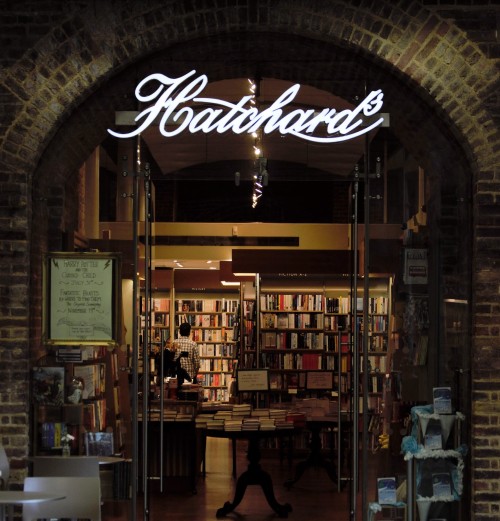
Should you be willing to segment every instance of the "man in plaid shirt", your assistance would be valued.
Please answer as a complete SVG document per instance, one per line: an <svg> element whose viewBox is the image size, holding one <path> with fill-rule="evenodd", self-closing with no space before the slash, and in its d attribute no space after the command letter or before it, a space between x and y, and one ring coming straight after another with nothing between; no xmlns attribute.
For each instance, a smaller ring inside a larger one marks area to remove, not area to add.
<svg viewBox="0 0 500 521"><path fill-rule="evenodd" d="M191 380L194 384L196 381L196 377L200 367L200 357L197 343L189 338L191 330L191 327L189 323L182 323L179 328L180 337L173 342L173 347L175 351L175 360L179 362L181 367L188 373ZM180 355L186 353L188 356L182 356Z"/></svg>

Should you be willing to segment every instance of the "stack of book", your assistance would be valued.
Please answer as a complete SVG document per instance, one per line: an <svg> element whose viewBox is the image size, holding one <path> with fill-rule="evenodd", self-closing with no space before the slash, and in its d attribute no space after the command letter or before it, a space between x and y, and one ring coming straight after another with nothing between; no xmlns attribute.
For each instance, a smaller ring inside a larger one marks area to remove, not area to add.
<svg viewBox="0 0 500 521"><path fill-rule="evenodd" d="M226 419L224 422L224 430L227 431L241 431L242 429L242 425L243 419L239 418L235 418L237 419Z"/></svg>
<svg viewBox="0 0 500 521"><path fill-rule="evenodd" d="M262 409L255 409L251 411L251 415L252 417L265 418L269 418L270 416L270 410L266 408Z"/></svg>
<svg viewBox="0 0 500 521"><path fill-rule="evenodd" d="M199 413L195 418L195 424L196 428L207 428L207 425L209 421L213 420L214 416L214 414L210 413Z"/></svg>
<svg viewBox="0 0 500 521"><path fill-rule="evenodd" d="M260 417L260 430L265 430L267 431L276 430L276 426L275 421L273 418Z"/></svg>
<svg viewBox="0 0 500 521"><path fill-rule="evenodd" d="M236 404L233 406L232 415L233 418L238 417L246 417L250 416L252 412L250 404Z"/></svg>
<svg viewBox="0 0 500 521"><path fill-rule="evenodd" d="M224 430L224 419L218 419L214 418L207 420L206 428L212 430Z"/></svg>
<svg viewBox="0 0 500 521"><path fill-rule="evenodd" d="M287 422L292 422L295 427L305 427L306 423L306 416L304 413L294 412L289 412L286 417Z"/></svg>
<svg viewBox="0 0 500 521"><path fill-rule="evenodd" d="M260 420L257 418L248 417L250 418L244 418L242 424L242 430L245 431L254 431L259 430L260 426Z"/></svg>
<svg viewBox="0 0 500 521"><path fill-rule="evenodd" d="M269 412L269 416L277 421L283 422L287 420L286 419L288 411L285 409L270 409Z"/></svg>

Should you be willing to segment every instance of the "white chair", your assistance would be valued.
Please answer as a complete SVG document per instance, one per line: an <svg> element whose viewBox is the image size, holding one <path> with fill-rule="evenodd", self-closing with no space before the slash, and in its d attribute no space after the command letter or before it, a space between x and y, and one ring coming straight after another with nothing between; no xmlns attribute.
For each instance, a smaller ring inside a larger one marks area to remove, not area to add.
<svg viewBox="0 0 500 521"><path fill-rule="evenodd" d="M27 477L24 481L24 491L31 491L62 494L65 498L61 500L35 504L23 504L23 521L32 521L38 519L56 519L65 518L88 519L92 521L101 521L101 491L99 477L73 477Z"/></svg>
<svg viewBox="0 0 500 521"><path fill-rule="evenodd" d="M9 479L10 473L10 466L8 458L4 447L0 444L0 489L7 489L7 484Z"/></svg>
<svg viewBox="0 0 500 521"><path fill-rule="evenodd" d="M99 460L97 457L77 456L66 457L54 456L35 456L33 459L33 476L40 477L63 477L67 476L78 477L99 477Z"/></svg>

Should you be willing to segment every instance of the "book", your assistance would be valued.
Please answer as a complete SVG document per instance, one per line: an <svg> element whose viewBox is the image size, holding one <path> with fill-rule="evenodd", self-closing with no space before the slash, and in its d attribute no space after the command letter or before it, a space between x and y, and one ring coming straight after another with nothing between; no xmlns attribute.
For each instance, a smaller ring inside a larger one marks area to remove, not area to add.
<svg viewBox="0 0 500 521"><path fill-rule="evenodd" d="M448 498L452 495L451 486L451 475L447 472L441 472L437 473L432 473L432 485L433 495L438 498Z"/></svg>
<svg viewBox="0 0 500 521"><path fill-rule="evenodd" d="M383 477L377 479L378 504L395 504L397 501L396 493L397 489L396 478L394 477Z"/></svg>
<svg viewBox="0 0 500 521"><path fill-rule="evenodd" d="M114 447L113 432L86 432L84 436L85 448L87 456L110 456L114 454Z"/></svg>
<svg viewBox="0 0 500 521"><path fill-rule="evenodd" d="M47 405L63 405L64 401L65 367L33 367L33 398L36 403Z"/></svg>
<svg viewBox="0 0 500 521"><path fill-rule="evenodd" d="M427 426L425 435L424 440L424 444L425 448L433 450L442 449L442 433L440 421L435 419L430 419Z"/></svg>
<svg viewBox="0 0 500 521"><path fill-rule="evenodd" d="M79 378L84 382L83 395L83 399L95 398L104 393L105 387L105 364L101 363L96 364L76 366L74 368L74 377Z"/></svg>
<svg viewBox="0 0 500 521"><path fill-rule="evenodd" d="M41 424L41 444L42 448L46 449L61 448L61 438L62 434L66 429L65 423L61 422L46 422Z"/></svg>
<svg viewBox="0 0 500 521"><path fill-rule="evenodd" d="M433 397L434 413L443 414L452 414L451 387L434 387L433 390Z"/></svg>

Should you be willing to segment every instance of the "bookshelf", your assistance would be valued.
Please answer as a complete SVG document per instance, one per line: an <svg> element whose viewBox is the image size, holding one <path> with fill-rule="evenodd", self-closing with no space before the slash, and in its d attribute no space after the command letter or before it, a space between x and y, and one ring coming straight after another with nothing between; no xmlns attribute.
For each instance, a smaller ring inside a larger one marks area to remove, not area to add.
<svg viewBox="0 0 500 521"><path fill-rule="evenodd" d="M363 343L363 335L369 335L368 346L368 407L373 413L380 414L382 409L385 375L389 368L388 358L390 311L391 277L384 276L370 278L370 295L368 299L368 328L363 325L363 305L362 290L358 290L358 297L353 300L349 279L341 276L329 276L280 281L278 277L265 276L261 280L259 295L259 345L253 350L247 350L243 363L249 366L249 356L256 358L262 367L269 368L271 401L289 401L295 395L306 395L306 372L328 370L336 373L333 394L340 393L343 409L348 409L352 384L351 379L354 323L358 329L360 347ZM363 354L360 354L360 367L364 367ZM354 302L356 308L355 312L351 310Z"/></svg>
<svg viewBox="0 0 500 521"><path fill-rule="evenodd" d="M178 295L175 301L175 336L181 323L186 322L191 325L191 337L198 345L200 356L200 368L198 380L203 386L203 397L209 401L228 402L234 365L238 355L237 340L235 333L238 323L239 293L219 293L211 295L182 294Z"/></svg>
<svg viewBox="0 0 500 521"><path fill-rule="evenodd" d="M66 432L73 438L69 443L71 455L85 455L85 438L87 433L108 432L112 434L114 441L114 453L130 454L130 442L128 434L130 430L130 409L128 387L128 373L119 369L127 367L127 353L119 347L85 345L69 348L62 346L56 348L56 353L43 357L33 369L33 394L35 429L33 455L57 455L63 452L62 438Z"/></svg>
<svg viewBox="0 0 500 521"><path fill-rule="evenodd" d="M240 361L242 367L248 369L257 368L257 363L256 349L257 343L257 313L256 292L255 283L243 282L241 285L241 320L240 351L241 354Z"/></svg>
<svg viewBox="0 0 500 521"><path fill-rule="evenodd" d="M171 330L170 326L171 320L171 299L168 292L155 292L151 298L149 307L150 315L148 323L149 329L149 336L146 335L146 299L142 296L140 300L141 312L140 316L141 324L140 330L142 340L149 340L153 352L159 351L170 339L171 335Z"/></svg>

